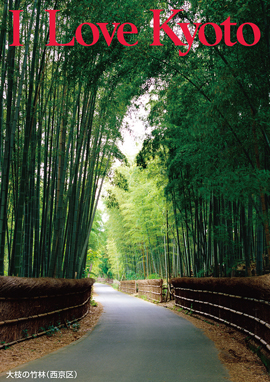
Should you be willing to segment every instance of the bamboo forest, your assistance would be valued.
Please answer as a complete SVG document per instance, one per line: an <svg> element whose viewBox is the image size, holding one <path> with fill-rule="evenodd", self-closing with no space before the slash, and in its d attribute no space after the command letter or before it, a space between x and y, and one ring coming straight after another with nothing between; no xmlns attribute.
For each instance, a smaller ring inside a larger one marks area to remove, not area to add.
<svg viewBox="0 0 270 382"><path fill-rule="evenodd" d="M182 276L213 277L253 276L269 273L270 240L269 223L270 193L270 0L197 0L183 1L117 0L2 0L0 8L0 275L29 277L82 278L87 275L118 279L168 278ZM130 134L129 117L137 113L143 124L145 133L136 153L128 155L121 149L125 136ZM159 10L159 43L153 43L153 27L157 26L154 10ZM50 29L49 18L55 15L54 37Z"/></svg>

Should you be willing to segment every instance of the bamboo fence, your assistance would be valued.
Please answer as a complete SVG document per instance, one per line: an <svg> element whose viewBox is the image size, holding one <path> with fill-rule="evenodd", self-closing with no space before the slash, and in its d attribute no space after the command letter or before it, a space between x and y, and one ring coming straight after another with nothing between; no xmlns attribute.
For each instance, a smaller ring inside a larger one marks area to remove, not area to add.
<svg viewBox="0 0 270 382"><path fill-rule="evenodd" d="M136 280L126 280L124 281L120 281L120 283L119 290L123 292L131 294L135 294L136 292Z"/></svg>
<svg viewBox="0 0 270 382"><path fill-rule="evenodd" d="M89 278L78 280L57 279L49 278L37 278L37 279L13 277L1 277L0 278L0 348L23 340L41 335L56 327L67 325L84 317L89 311L92 288L94 280Z"/></svg>
<svg viewBox="0 0 270 382"><path fill-rule="evenodd" d="M145 296L149 299L155 301L162 302L162 294L163 280L161 279L152 279L148 280L139 280L137 281L138 293L139 297Z"/></svg>
<svg viewBox="0 0 270 382"><path fill-rule="evenodd" d="M96 282L101 283L113 284L114 280L113 279L98 277L96 280Z"/></svg>
<svg viewBox="0 0 270 382"><path fill-rule="evenodd" d="M197 313L232 326L244 332L249 336L258 341L270 352L270 275L249 278L176 278L169 281L175 289L175 305L187 310Z"/></svg>

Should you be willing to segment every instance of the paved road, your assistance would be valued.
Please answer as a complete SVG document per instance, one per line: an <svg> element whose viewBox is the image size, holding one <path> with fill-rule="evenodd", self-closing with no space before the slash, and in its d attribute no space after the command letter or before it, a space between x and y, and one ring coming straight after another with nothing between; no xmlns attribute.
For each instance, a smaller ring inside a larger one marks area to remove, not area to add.
<svg viewBox="0 0 270 382"><path fill-rule="evenodd" d="M218 359L217 351L212 342L198 329L186 320L181 318L170 311L139 299L117 292L111 287L100 284L95 284L95 290L98 294L97 300L101 302L104 308L104 312L99 322L91 334L78 342L40 359L13 370L20 371L25 378L16 378L21 381L30 381L36 375L30 372L45 371L46 377L34 378L38 380L52 380L60 379L61 375L67 377L66 371L71 371L70 376L76 377L76 381L81 382L196 382L220 382L229 381L229 375ZM0 382L7 381L7 375L0 377Z"/></svg>

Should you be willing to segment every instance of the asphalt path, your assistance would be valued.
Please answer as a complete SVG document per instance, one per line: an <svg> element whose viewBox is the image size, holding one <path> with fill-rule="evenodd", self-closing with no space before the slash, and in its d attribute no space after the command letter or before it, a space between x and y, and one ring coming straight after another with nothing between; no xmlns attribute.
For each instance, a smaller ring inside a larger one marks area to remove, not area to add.
<svg viewBox="0 0 270 382"><path fill-rule="evenodd" d="M116 291L111 287L101 284L95 284L95 291L98 295L97 301L101 302L104 308L104 312L94 330L87 336L82 339L51 354L12 370L10 376L6 373L0 377L0 382L18 378L19 381L73 379L79 382L191 382L222 382L230 380L227 371L218 359L218 354L213 342L206 337L203 332L195 327L188 321L178 316L171 311L142 300Z"/></svg>

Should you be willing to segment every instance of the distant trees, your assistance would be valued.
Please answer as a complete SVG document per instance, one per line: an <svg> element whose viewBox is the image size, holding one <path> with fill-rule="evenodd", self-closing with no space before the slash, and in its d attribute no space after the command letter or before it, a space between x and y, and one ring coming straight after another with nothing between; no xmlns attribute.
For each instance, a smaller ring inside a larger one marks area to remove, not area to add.
<svg viewBox="0 0 270 382"><path fill-rule="evenodd" d="M133 275L140 277L145 278L153 274L162 274L165 278L166 274L166 270L163 259L164 247L164 239L166 243L167 229L167 214L166 199L164 198L162 188L157 188L157 181L165 185L160 169L152 162L147 171L142 172L135 166L125 167L121 167L119 171L116 170L113 178L111 187L108 188L105 201L109 218L106 223L108 240L107 251L114 275L115 274L126 277Z"/></svg>

